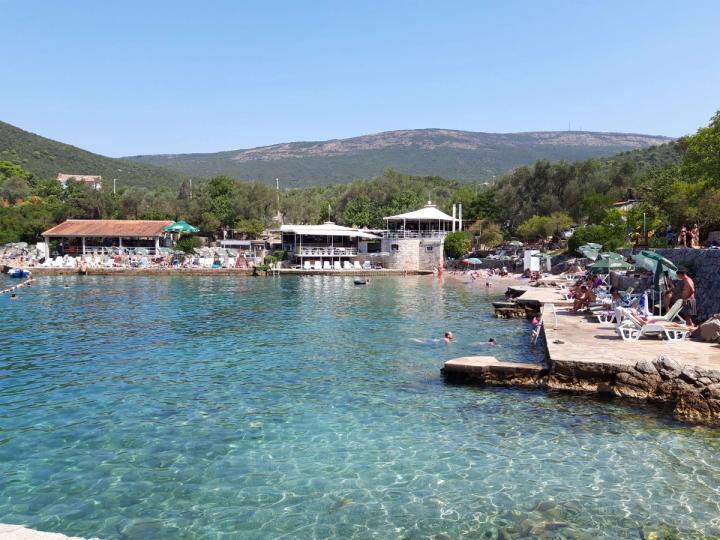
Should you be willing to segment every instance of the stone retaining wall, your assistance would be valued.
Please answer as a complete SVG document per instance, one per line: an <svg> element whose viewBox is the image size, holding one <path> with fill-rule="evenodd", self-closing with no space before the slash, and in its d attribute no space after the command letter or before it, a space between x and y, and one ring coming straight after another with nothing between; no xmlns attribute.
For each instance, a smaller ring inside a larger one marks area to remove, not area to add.
<svg viewBox="0 0 720 540"><path fill-rule="evenodd" d="M695 282L697 293L697 299L698 321L703 321L720 312L720 250L696 249L668 249L653 250L674 263L677 267L685 267Z"/></svg>

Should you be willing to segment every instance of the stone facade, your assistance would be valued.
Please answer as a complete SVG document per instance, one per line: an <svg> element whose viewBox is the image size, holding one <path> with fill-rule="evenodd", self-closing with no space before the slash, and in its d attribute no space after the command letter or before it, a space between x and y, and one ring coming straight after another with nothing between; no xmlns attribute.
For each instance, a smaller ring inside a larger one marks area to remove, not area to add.
<svg viewBox="0 0 720 540"><path fill-rule="evenodd" d="M384 268L413 271L431 271L444 263L444 241L442 237L432 238L391 238L383 237L380 250L388 255L383 257L383 264Z"/></svg>

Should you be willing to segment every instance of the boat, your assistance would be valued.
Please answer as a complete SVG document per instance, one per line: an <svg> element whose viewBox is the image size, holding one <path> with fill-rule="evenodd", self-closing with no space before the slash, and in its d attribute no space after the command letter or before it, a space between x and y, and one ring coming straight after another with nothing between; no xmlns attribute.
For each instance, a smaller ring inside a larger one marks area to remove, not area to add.
<svg viewBox="0 0 720 540"><path fill-rule="evenodd" d="M366 285L369 281L368 279L356 278L354 280L354 284L357 285Z"/></svg>
<svg viewBox="0 0 720 540"><path fill-rule="evenodd" d="M23 278L30 277L31 273L30 271L20 268L12 268L7 272L10 278Z"/></svg>

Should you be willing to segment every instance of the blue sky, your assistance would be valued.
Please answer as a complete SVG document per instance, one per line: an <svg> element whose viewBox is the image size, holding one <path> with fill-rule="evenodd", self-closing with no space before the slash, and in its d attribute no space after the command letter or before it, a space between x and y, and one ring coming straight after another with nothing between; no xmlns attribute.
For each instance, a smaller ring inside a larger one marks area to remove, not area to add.
<svg viewBox="0 0 720 540"><path fill-rule="evenodd" d="M436 127L492 132L575 129L632 132L678 136L696 131L720 106L720 1L509 1L505 2L301 1L80 1L0 0L3 28L0 34L0 120L110 157L146 153L207 152L251 147L288 141L339 138L394 129Z"/></svg>

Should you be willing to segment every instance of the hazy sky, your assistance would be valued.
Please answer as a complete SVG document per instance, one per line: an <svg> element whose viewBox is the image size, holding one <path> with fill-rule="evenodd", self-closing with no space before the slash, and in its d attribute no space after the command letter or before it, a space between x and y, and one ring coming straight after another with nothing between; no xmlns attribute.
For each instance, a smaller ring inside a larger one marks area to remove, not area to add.
<svg viewBox="0 0 720 540"><path fill-rule="evenodd" d="M0 0L0 59L0 120L61 141L110 156L150 153L203 152L236 149L290 141L338 138L395 129L437 127L490 132L573 129L634 132L677 136L696 131L720 106L720 1L494 1L490 2L312 1L102 1Z"/></svg>

